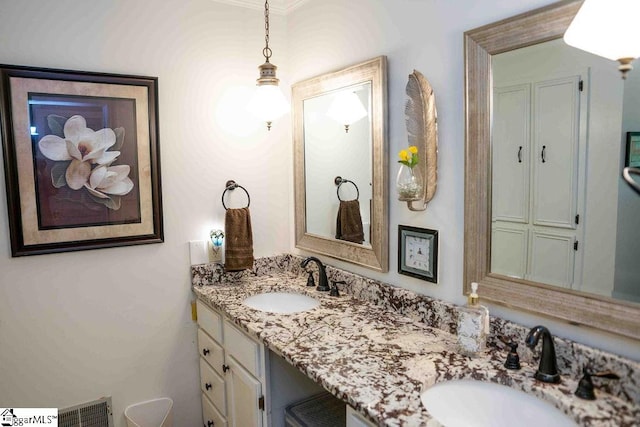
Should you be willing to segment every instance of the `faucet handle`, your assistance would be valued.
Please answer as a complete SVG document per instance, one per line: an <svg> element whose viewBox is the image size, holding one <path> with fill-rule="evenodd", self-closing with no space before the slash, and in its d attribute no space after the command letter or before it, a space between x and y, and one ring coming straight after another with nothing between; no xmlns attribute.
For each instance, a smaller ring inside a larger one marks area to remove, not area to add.
<svg viewBox="0 0 640 427"><path fill-rule="evenodd" d="M308 276L306 286L311 287L316 286L312 271L308 271Z"/></svg>
<svg viewBox="0 0 640 427"><path fill-rule="evenodd" d="M498 339L510 348L510 350L508 354L505 362L504 367L511 370L517 370L521 369L520 361L518 353L517 354L518 343L511 338L503 336L498 336Z"/></svg>
<svg viewBox="0 0 640 427"><path fill-rule="evenodd" d="M596 373L592 372L586 365L583 369L583 376L580 380L577 388L574 394L578 397L587 400L595 400L596 398L594 390L594 385L591 378L595 377L618 380L620 377L612 371L604 371Z"/></svg>
<svg viewBox="0 0 640 427"><path fill-rule="evenodd" d="M332 284L329 295L332 296L336 297L340 296L337 284L346 284L346 282L341 280L339 281L332 281Z"/></svg>

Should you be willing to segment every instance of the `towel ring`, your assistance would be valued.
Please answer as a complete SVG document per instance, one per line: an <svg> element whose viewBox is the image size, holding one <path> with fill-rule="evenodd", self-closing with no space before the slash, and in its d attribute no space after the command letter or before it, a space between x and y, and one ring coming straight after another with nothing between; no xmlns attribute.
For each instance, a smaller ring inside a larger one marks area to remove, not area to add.
<svg viewBox="0 0 640 427"><path fill-rule="evenodd" d="M356 199L354 200L359 200L359 190L356 184L352 181L347 179L343 179L342 177L338 176L336 176L334 180L334 184L338 186L337 191L337 196L339 201L344 201L340 198L339 191L339 190L342 184L346 183L350 183L355 187L356 191Z"/></svg>
<svg viewBox="0 0 640 427"><path fill-rule="evenodd" d="M240 188L244 191L247 196L248 201L247 204L246 208L248 208L250 204L250 196L247 190L242 186L238 184L234 181L233 180L229 180L226 182L226 186L224 191L222 195L222 204L226 211L227 210L229 209L225 206L224 197L227 192L228 191L232 191L236 189L236 188Z"/></svg>

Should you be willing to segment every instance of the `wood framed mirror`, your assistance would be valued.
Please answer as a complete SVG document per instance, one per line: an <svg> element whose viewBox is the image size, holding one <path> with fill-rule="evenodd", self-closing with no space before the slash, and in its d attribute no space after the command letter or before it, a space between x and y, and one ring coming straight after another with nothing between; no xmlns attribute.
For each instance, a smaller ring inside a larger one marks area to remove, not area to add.
<svg viewBox="0 0 640 427"><path fill-rule="evenodd" d="M292 110L294 129L294 178L296 247L356 264L382 272L388 271L388 192L387 91L387 58L382 56L349 67L296 83L292 87ZM337 232L338 207L342 200L358 200L364 238L355 242L343 239ZM355 98L361 114L351 114L352 108L336 112L334 107L343 107L350 102L343 95Z"/></svg>
<svg viewBox="0 0 640 427"><path fill-rule="evenodd" d="M495 67L499 55L560 39L583 2L576 0L560 2L466 32L464 36L465 46L465 197L464 294L469 293L470 282L479 282L483 297L490 301L511 307L548 316L578 325L584 325L636 339L640 338L640 304L594 293L580 288L580 284L589 278L589 274L581 272L571 279L579 286L561 286L539 279L534 275L505 273L496 267L497 247L492 245L495 217L491 212L499 190L493 179L498 167L494 162L496 151L494 112L500 100L494 91ZM583 232L580 242L590 246L596 257L611 257L610 253L594 246L594 239ZM564 235L569 235L570 249L578 248L578 238L570 234L580 230L579 226L567 225ZM608 142L617 150L622 133L619 127L613 130L614 138ZM576 164L582 160L582 167L597 156L586 153L585 159L576 154ZM585 84L590 85L597 76L593 70L587 70ZM612 227L615 234L616 224L598 223L599 228ZM531 252L532 238L521 246ZM576 126L580 133L586 133L587 125ZM536 161L545 161L547 153L543 150L541 158L536 157ZM589 191L582 188L582 198L588 198ZM580 265L589 265L584 254ZM595 132L590 132L588 138L596 138ZM616 70L616 64L611 60L611 69ZM532 98L539 95L531 88ZM533 130L525 132L527 136L535 134ZM531 264L531 255L523 262ZM613 158L617 166L618 158L614 153ZM512 82L521 83L514 76ZM534 177L534 172L530 172L527 177ZM610 129L608 125L597 129ZM613 181L619 179L617 171ZM587 108L594 108L592 103ZM595 87L588 90L599 90Z"/></svg>

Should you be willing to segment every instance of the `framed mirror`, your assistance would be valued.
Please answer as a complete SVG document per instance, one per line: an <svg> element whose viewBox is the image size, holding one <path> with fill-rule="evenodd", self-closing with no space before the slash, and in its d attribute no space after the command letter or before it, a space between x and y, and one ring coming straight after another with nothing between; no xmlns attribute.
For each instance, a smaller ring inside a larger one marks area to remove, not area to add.
<svg viewBox="0 0 640 427"><path fill-rule="evenodd" d="M466 114L464 292L468 294L470 282L479 282L484 297L493 302L634 338L640 338L640 289L638 276L624 277L637 253L639 222L640 199L621 183L627 116L640 97L632 92L634 84L621 79L615 63L566 46L561 38L583 2L568 0L465 32L465 110Z"/></svg>
<svg viewBox="0 0 640 427"><path fill-rule="evenodd" d="M296 83L292 88L292 111L294 126L294 170L296 247L353 263L383 272L388 271L387 95L387 70L386 57L382 56L353 66Z"/></svg>

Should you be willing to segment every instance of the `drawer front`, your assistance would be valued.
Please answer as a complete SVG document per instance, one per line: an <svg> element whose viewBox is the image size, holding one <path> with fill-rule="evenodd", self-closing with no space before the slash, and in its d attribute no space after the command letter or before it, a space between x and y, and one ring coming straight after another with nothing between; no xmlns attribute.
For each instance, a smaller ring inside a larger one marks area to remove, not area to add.
<svg viewBox="0 0 640 427"><path fill-rule="evenodd" d="M222 368L224 361L224 355L223 348L218 344L201 329L198 329L198 346L200 355L218 374L222 375Z"/></svg>
<svg viewBox="0 0 640 427"><path fill-rule="evenodd" d="M261 350L260 344L253 340L238 329L228 321L224 321L225 348L228 354L232 355L237 361L253 375L257 377L261 377L262 373L260 368Z"/></svg>
<svg viewBox="0 0 640 427"><path fill-rule="evenodd" d="M197 300L197 306L198 324L203 329L220 344L223 344L222 329L222 318L220 314L212 310L199 300Z"/></svg>
<svg viewBox="0 0 640 427"><path fill-rule="evenodd" d="M211 366L202 358L200 358L200 367L201 389L203 393L207 396L222 415L226 415L226 396L224 379L213 370Z"/></svg>
<svg viewBox="0 0 640 427"><path fill-rule="evenodd" d="M227 422L223 415L221 414L206 396L202 394L203 421L205 427L227 427Z"/></svg>

